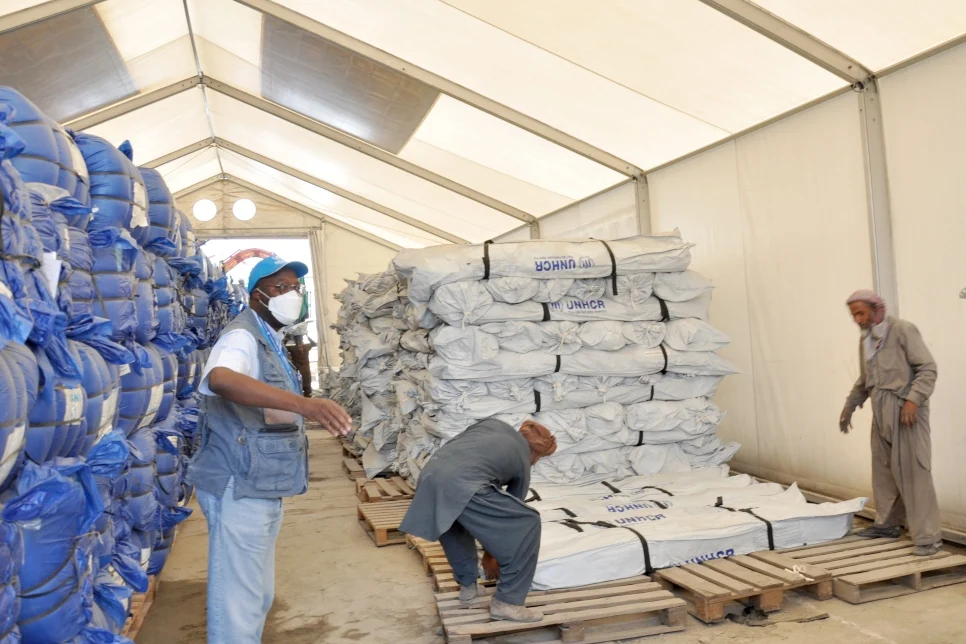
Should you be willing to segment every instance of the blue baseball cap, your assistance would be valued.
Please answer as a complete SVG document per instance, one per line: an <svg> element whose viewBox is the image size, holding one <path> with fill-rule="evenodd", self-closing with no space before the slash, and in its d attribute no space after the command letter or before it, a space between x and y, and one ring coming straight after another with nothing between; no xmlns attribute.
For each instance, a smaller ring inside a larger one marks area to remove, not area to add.
<svg viewBox="0 0 966 644"><path fill-rule="evenodd" d="M261 279L268 277L277 273L284 269L289 269L293 270L298 278L304 277L308 272L308 268L304 263L296 261L288 262L277 256L272 256L263 259L255 265L250 274L247 284L250 293Z"/></svg>

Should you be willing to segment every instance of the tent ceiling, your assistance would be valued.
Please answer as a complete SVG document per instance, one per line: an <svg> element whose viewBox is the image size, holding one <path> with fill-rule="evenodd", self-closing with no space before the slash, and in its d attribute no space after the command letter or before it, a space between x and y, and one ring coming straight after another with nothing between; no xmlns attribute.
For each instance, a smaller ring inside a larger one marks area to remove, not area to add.
<svg viewBox="0 0 966 644"><path fill-rule="evenodd" d="M18 87L56 119L66 121L103 110L102 115L77 122L116 143L131 138L138 163L155 162L176 192L215 176L235 175L305 207L369 227L402 246L490 238L632 177L847 87L837 67L819 64L735 19L732 9L770 12L821 48L874 74L966 34L966 4L960 0L920 0L911 12L907 0L755 0L613 0L352 0L4 0L0 9L0 82Z"/></svg>

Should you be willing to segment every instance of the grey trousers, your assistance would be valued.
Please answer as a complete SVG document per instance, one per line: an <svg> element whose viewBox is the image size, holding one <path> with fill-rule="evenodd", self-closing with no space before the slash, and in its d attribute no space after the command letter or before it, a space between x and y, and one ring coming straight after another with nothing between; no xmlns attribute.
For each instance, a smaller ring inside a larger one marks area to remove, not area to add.
<svg viewBox="0 0 966 644"><path fill-rule="evenodd" d="M538 559L541 531L540 515L521 501L491 485L483 488L475 494L450 529L439 537L439 541L454 572L454 576L461 586L472 586L478 579L478 559L476 540L496 559L500 567L500 578L494 598L512 605L523 605L532 583Z"/></svg>
<svg viewBox="0 0 966 644"><path fill-rule="evenodd" d="M901 426L900 415L904 401L893 394L876 390L872 396L874 421L871 434L873 491L877 514L875 524L889 527L907 524L912 541L917 545L926 546L941 540L940 512L931 472L931 447L928 404L920 407L916 424L911 427Z"/></svg>

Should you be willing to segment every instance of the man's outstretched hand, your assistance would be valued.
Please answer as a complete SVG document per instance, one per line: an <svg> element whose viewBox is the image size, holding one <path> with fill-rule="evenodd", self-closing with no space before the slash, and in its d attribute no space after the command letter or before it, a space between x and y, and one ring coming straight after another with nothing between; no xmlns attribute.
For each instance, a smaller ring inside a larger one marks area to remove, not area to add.
<svg viewBox="0 0 966 644"><path fill-rule="evenodd" d="M302 409L299 413L306 419L317 422L335 437L344 436L351 430L351 416L338 404L331 400L319 398L303 398Z"/></svg>

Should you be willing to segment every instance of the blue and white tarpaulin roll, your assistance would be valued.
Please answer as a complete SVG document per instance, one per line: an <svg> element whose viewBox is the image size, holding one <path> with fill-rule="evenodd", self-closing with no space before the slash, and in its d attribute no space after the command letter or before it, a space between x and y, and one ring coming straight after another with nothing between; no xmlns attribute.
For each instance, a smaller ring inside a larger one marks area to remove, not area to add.
<svg viewBox="0 0 966 644"><path fill-rule="evenodd" d="M86 394L79 380L63 378L53 367L48 357L43 351L35 349L34 354L40 374L40 388L36 404L30 409L26 443L26 455L36 463L40 464L55 458L80 455L85 439L82 422L87 400ZM76 343L71 342L69 349L79 363L81 358L76 353Z"/></svg>
<svg viewBox="0 0 966 644"><path fill-rule="evenodd" d="M180 234L180 223L178 219L173 197L160 173L156 170L149 168L139 168L149 199L148 214L149 226L137 231L135 237L141 246L146 248L150 247L155 253L165 256L174 256L179 250L176 244Z"/></svg>
<svg viewBox="0 0 966 644"><path fill-rule="evenodd" d="M137 346L149 356L150 366L144 366L139 373L133 368L126 371L122 367L120 409L117 427L127 435L132 434L136 429L153 424L163 401L164 389L164 374L161 356L153 345Z"/></svg>
<svg viewBox="0 0 966 644"><path fill-rule="evenodd" d="M88 225L88 232L111 229L135 231L148 225L147 214L147 193L140 173L130 160L131 150L126 141L119 149L103 138L85 133L78 133L75 138L85 160L91 179L91 203L97 210Z"/></svg>
<svg viewBox="0 0 966 644"><path fill-rule="evenodd" d="M86 455L93 446L114 428L117 419L120 391L120 378L118 366L107 363L96 349L78 341L76 348L81 361L83 374L82 385L88 397L82 423L85 439L81 455Z"/></svg>

